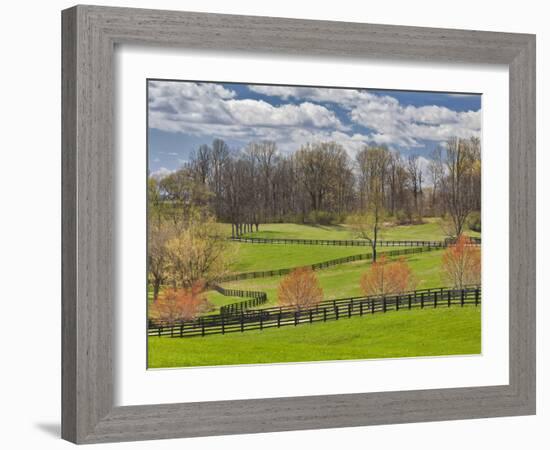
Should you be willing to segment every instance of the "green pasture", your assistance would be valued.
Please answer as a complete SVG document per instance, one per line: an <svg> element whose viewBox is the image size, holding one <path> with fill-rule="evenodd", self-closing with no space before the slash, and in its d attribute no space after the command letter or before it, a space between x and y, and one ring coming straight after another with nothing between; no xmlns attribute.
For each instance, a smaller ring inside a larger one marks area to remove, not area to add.
<svg viewBox="0 0 550 450"><path fill-rule="evenodd" d="M315 272L323 289L325 299L357 296L362 295L360 288L360 279L362 274L369 269L372 262L366 260L334 266L328 269L319 270ZM445 286L447 282L442 279L440 269L443 250L435 250L431 252L414 254L405 257L414 273L418 283L417 289ZM273 306L277 304L277 289L282 276L268 277L222 283L223 287L230 289L250 290L267 292L268 302L260 307ZM208 300L215 305L216 309L208 314L218 313L221 306L246 300L246 298L225 296L213 290L206 293ZM306 250L312 247L316 248L320 246L291 246ZM286 264L291 267L295 265L292 260L287 260ZM148 290L149 300L152 301L152 291ZM244 245L253 246L253 244L240 244Z"/></svg>
<svg viewBox="0 0 550 450"><path fill-rule="evenodd" d="M158 368L313 361L453 355L476 354L481 353L481 317L480 308L469 306L463 308L457 307L432 309L391 311L385 314L369 315L325 323L306 324L267 330L189 338L149 337L148 354L149 368Z"/></svg>
<svg viewBox="0 0 550 450"><path fill-rule="evenodd" d="M328 246L322 245L297 245L275 244L263 244L241 243L235 242L230 244L232 248L229 249L231 256L232 263L230 268L232 272L237 273L270 270L274 270L283 268L304 266L329 260L352 255L372 252L370 246L362 247Z"/></svg>
<svg viewBox="0 0 550 450"><path fill-rule="evenodd" d="M344 264L315 272L323 289L325 299L355 296L363 295L360 289L360 278L363 273L368 270L372 263L368 261L359 261L352 263ZM435 250L431 252L414 254L405 257L418 281L417 289L445 286L446 282L441 277L440 266L443 250ZM282 277L276 277L260 278L223 283L224 287L228 288L246 290L258 290L266 292L268 296L268 303L264 306L272 306L276 304L276 297L277 289Z"/></svg>
<svg viewBox="0 0 550 450"><path fill-rule="evenodd" d="M349 226L344 224L338 225L314 225L283 223L276 223L272 224L260 224L258 232L248 233L243 236L248 237L275 238L345 240L350 239L358 239L357 235ZM400 225L396 226L390 225L383 227L380 238L384 240L443 240L447 236L441 224L441 220L437 218L425 218L423 224L413 225ZM464 232L473 237L480 237L480 233L469 230Z"/></svg>

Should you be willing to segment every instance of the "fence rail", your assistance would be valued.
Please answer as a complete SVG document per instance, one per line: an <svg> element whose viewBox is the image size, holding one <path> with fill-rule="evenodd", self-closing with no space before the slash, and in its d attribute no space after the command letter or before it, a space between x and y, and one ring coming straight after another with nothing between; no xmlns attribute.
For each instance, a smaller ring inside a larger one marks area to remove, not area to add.
<svg viewBox="0 0 550 450"><path fill-rule="evenodd" d="M260 291L243 290L233 289L227 289L217 285L212 285L213 289L225 296L239 297L250 298L244 301L230 304L220 307L220 314L225 315L236 314L266 303L267 301L267 293Z"/></svg>
<svg viewBox="0 0 550 450"><path fill-rule="evenodd" d="M371 243L366 240L332 240L310 239L284 238L270 238L248 237L231 237L230 240L238 242L264 244L282 244L305 245L318 245L341 246L356 246L360 247L365 246L370 247ZM440 248L445 247L454 242L454 239L448 238L442 241L416 240L381 240L377 241L377 246L384 247L399 247L403 246L410 247L431 247ZM473 245L481 245L481 238L470 238Z"/></svg>
<svg viewBox="0 0 550 450"><path fill-rule="evenodd" d="M286 326L295 326L337 320L370 314L384 313L391 310L448 307L455 305L473 305L477 307L481 302L481 288L477 286L470 286L462 289L448 288L424 289L397 295L343 298L324 301L312 309L300 310L290 307L275 307L255 310L243 311L239 314L223 314L207 316L191 321L168 323L150 320L148 332L149 336L190 337L213 335L281 327Z"/></svg>
<svg viewBox="0 0 550 450"><path fill-rule="evenodd" d="M228 275L219 280L222 282L236 281L249 279L270 277L286 275L299 267L292 267L290 268L286 268L262 271L248 272ZM337 258L314 264L300 267L307 267L313 270L320 270L347 263L363 260L368 260L372 259L372 253L366 253ZM429 252L443 248L444 247L427 247L411 248L381 252L377 255L384 255L390 257Z"/></svg>

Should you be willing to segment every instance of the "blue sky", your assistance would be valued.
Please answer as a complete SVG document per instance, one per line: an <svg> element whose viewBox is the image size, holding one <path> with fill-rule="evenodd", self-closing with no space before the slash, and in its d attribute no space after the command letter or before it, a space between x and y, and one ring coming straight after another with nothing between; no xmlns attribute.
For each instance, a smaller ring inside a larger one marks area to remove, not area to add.
<svg viewBox="0 0 550 450"><path fill-rule="evenodd" d="M306 142L335 141L342 144L352 159L363 145L384 145L406 156L416 154L426 161L435 147L442 145L451 136L465 137L479 136L481 131L481 95L368 89L331 88L148 80L148 117L149 169L152 174L166 174L179 168L201 144L210 144L215 137L225 140L234 151L238 151L253 141L274 140L282 154L291 154Z"/></svg>

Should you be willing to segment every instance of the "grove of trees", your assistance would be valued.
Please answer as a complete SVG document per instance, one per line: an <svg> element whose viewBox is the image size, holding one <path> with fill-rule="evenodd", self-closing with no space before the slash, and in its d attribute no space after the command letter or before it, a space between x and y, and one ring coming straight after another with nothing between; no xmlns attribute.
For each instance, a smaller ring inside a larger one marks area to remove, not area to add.
<svg viewBox="0 0 550 450"><path fill-rule="evenodd" d="M455 237L464 231L471 213L480 210L480 197L481 185L480 142L478 138L465 139L451 138L444 149L437 147L430 160L424 160L413 154L405 158L397 152L378 146L365 146L352 159L341 144L333 142L322 142L304 145L292 154L283 154L272 141L253 142L241 150L231 150L223 140L215 139L211 145L201 145L189 161L179 170L159 180L152 179L152 196L178 204L206 207L218 222L231 223L233 236L259 229L261 223L285 222L330 224L344 222L349 215L369 216L370 230L368 234L362 226L359 232L375 241L377 232L375 228L386 216L392 216L399 224L421 222L424 215L448 217L448 234ZM354 222L368 222L365 218Z"/></svg>

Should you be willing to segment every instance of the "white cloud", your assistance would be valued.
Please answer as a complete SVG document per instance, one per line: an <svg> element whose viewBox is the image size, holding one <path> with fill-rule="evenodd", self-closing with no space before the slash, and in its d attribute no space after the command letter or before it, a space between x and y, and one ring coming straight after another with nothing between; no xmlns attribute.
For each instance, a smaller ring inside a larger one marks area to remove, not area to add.
<svg viewBox="0 0 550 450"><path fill-rule="evenodd" d="M445 107L437 106L402 106L397 99L391 96L375 94L364 90L350 89L265 86L250 86L251 90L262 94L276 96L286 99L290 98L320 102L330 102L335 103L348 110L350 118L353 122L373 130L369 140L377 144L408 146L414 147L419 145L418 140L442 141L452 136L464 137L479 136L481 126L480 111L457 112ZM451 96L464 96L464 94L445 94Z"/></svg>
<svg viewBox="0 0 550 450"><path fill-rule="evenodd" d="M292 103L277 105L258 99L238 99L235 91L215 83L172 82L156 81L149 85L149 127L170 132L177 132L197 136L215 136L223 139L245 143L255 140L275 140L282 151L291 153L304 143L325 140L333 140L343 145L351 156L365 144L372 144L411 148L421 147L421 140L443 142L452 136L464 137L479 136L481 125L480 111L457 112L442 106L403 106L394 96L377 94L364 90L351 89L248 85L249 89L257 93L281 98L286 101L292 99ZM352 133L350 125L343 124L330 105L336 105L345 111L351 123L366 127L371 132Z"/></svg>
<svg viewBox="0 0 550 450"><path fill-rule="evenodd" d="M234 92L219 85L211 84L164 82L156 81L149 87L149 125L153 128L171 132L179 132L197 135L214 135L224 138L244 138L252 133L259 135L269 134L269 128L280 127L288 127L346 129L334 112L323 106L309 102L276 106L261 100L247 99L236 99Z"/></svg>

